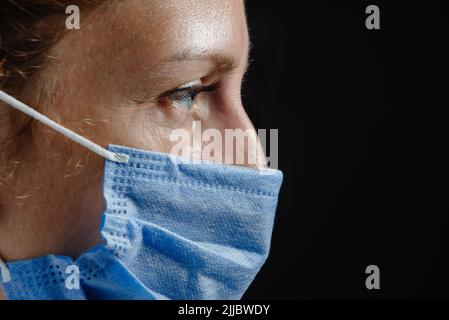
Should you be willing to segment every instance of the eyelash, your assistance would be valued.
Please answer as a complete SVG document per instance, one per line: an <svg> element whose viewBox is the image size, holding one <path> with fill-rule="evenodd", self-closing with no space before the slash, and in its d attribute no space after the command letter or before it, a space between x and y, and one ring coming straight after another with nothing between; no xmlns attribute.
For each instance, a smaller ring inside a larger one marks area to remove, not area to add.
<svg viewBox="0 0 449 320"><path fill-rule="evenodd" d="M172 105L174 105L178 102L184 102L195 101L199 94L203 93L208 92L208 93L217 91L219 88L219 83L215 83L208 86L194 86L185 88L177 89L165 93L160 97L167 101Z"/></svg>
<svg viewBox="0 0 449 320"><path fill-rule="evenodd" d="M203 92L201 87L192 87L188 88L178 89L172 92L169 96L169 98L175 101L177 100L179 101L183 100L183 101L188 99L195 100L196 97L202 92Z"/></svg>

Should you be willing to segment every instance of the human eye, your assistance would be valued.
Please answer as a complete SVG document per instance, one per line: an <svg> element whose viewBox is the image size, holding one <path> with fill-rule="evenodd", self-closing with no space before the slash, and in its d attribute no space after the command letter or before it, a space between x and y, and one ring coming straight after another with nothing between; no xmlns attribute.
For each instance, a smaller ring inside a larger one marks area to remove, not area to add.
<svg viewBox="0 0 449 320"><path fill-rule="evenodd" d="M217 83L207 86L203 84L201 80L195 80L197 81L190 82L175 89L169 91L165 93L160 96L161 101L166 105L168 104L177 109L183 109L189 111L194 107L197 98L201 93L206 92L214 92L219 88Z"/></svg>

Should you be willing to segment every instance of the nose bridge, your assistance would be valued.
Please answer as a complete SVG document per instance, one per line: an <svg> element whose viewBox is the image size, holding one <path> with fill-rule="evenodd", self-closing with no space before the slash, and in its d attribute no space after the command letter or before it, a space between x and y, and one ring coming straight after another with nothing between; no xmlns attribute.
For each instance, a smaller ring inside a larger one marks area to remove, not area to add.
<svg viewBox="0 0 449 320"><path fill-rule="evenodd" d="M215 128L221 132L223 139L223 159L225 163L230 164L248 167L262 168L266 168L266 159L264 150L258 136L257 132L252 123L243 106L241 99L237 99L225 112L221 113L215 124L218 126ZM229 163L231 158L233 163Z"/></svg>
<svg viewBox="0 0 449 320"><path fill-rule="evenodd" d="M227 101L223 103L222 109L219 114L220 120L218 118L221 129L232 129L251 130L255 129L248 115L245 110L241 97L236 95Z"/></svg>

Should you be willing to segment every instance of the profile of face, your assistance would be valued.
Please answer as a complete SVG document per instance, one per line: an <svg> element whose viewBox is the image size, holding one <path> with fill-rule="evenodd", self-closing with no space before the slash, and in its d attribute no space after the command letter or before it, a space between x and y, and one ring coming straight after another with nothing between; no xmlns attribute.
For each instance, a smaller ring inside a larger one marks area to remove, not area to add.
<svg viewBox="0 0 449 320"><path fill-rule="evenodd" d="M252 129L252 125L245 112L241 102L241 84L248 65L249 41L243 0L135 0L119 1L105 0L100 4L81 11L81 29L66 31L47 52L45 61L37 73L27 80L16 96L52 119L102 146L113 144L169 154L175 142L169 138L173 130L181 128L192 133L194 123L201 122L201 131L213 128L222 132L226 129ZM0 138L8 136L9 156L1 165L0 196L0 257L7 261L29 259L49 254L66 255L75 257L101 242L100 223L105 204L102 191L104 160L45 126L17 113L15 122L1 128ZM18 112L0 103L3 112ZM244 152L253 153L258 151L247 148ZM264 155L257 153L261 163Z"/></svg>

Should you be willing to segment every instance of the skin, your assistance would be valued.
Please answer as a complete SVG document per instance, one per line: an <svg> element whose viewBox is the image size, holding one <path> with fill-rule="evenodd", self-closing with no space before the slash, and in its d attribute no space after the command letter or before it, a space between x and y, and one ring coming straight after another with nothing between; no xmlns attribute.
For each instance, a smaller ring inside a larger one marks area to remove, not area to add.
<svg viewBox="0 0 449 320"><path fill-rule="evenodd" d="M169 137L173 129L184 128L191 131L193 120L201 120L202 129L216 128L222 132L226 129L240 128L245 130L253 128L244 110L241 100L241 84L247 67L249 43L243 0L128 0L104 4L84 16L81 10L81 30L68 32L48 53L53 58L46 62L40 73L28 81L19 97L49 117L105 147L110 143L141 149L169 153L174 144ZM50 254L66 255L76 257L88 249L101 243L100 222L104 207L102 188L104 159L79 146L43 125L33 122L26 141L17 155L20 165L12 184L0 193L0 256L6 261L29 259ZM214 92L199 93L192 110L176 107L176 103L166 98L158 98L162 94L199 78L206 85L218 82L221 86ZM259 163L263 163L263 156L259 151L248 148L245 153L257 153Z"/></svg>

